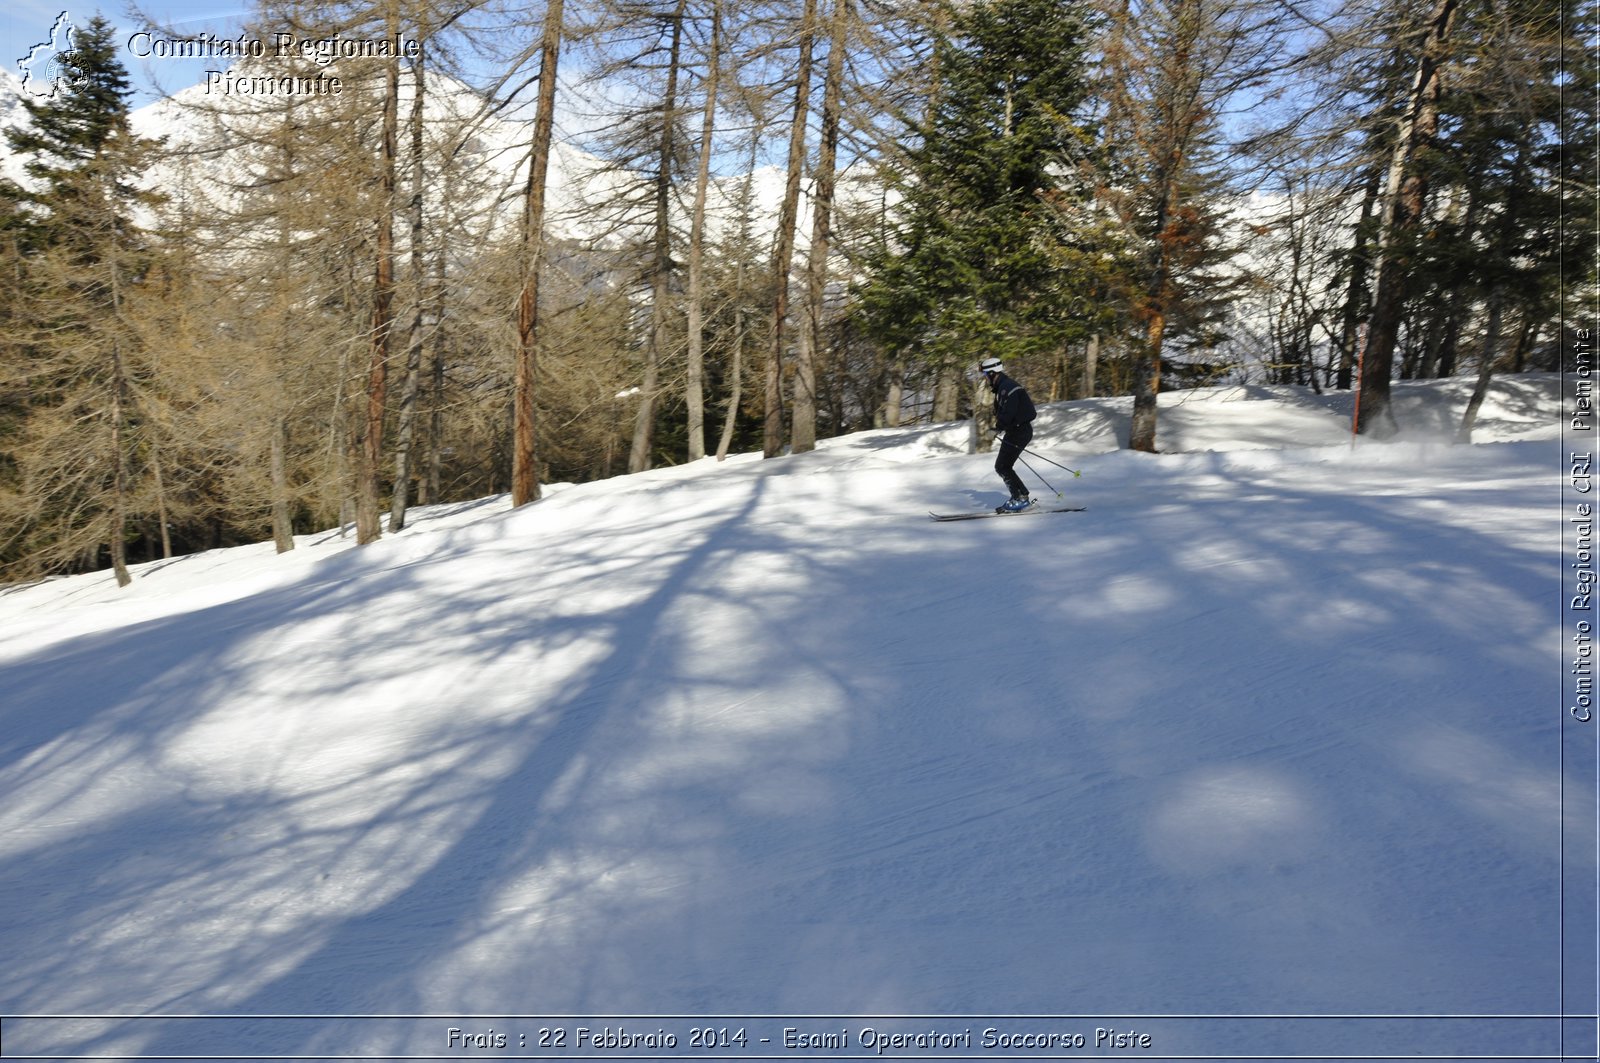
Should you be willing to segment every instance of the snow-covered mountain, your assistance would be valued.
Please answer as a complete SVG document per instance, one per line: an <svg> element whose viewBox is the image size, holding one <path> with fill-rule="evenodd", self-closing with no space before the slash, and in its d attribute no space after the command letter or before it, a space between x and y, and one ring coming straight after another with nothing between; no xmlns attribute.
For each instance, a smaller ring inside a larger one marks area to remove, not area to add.
<svg viewBox="0 0 1600 1063"><path fill-rule="evenodd" d="M515 512L503 497L424 511L401 533L359 550L330 531L279 557L268 543L145 565L125 592L100 573L0 592L0 1001L8 1053L109 1057L545 1055L675 1058L709 1049L714 1058L1149 1056L1196 1058L1553 1058L1561 1052L1563 991L1594 971L1594 750L1563 742L1559 381L1552 376L1497 379L1471 447L1446 443L1469 382L1397 386L1402 442L1350 445L1347 398L1240 387L1163 396L1161 456L1124 452L1128 399L1045 406L1028 474L1087 510L935 525L924 511L992 507L1001 485L960 424L860 433L791 459L710 461L558 490Z"/></svg>
<svg viewBox="0 0 1600 1063"><path fill-rule="evenodd" d="M24 89L20 78L7 69L0 67L0 178L18 181L23 179L22 159L12 152L5 134L7 130L25 128L28 118L23 102Z"/></svg>
<svg viewBox="0 0 1600 1063"><path fill-rule="evenodd" d="M531 136L531 121L486 108L482 95L447 74L431 71L424 114L431 142L468 159L469 180L433 189L435 202L447 192L454 217L472 217L482 232L513 232L520 223ZM222 93L219 87L202 82L135 109L130 120L139 135L164 140L169 147L206 149L186 161L194 187L224 203L245 159L230 147L243 141L238 129L252 106L272 107L271 98ZM630 222L619 224L618 200L632 189L631 199L642 204L640 175L619 170L589 151L559 140L553 145L547 206L549 227L564 238L603 244L638 236L650 216L647 209L633 208ZM752 211L758 237L774 222L783 193L784 175L772 167L760 167L751 175ZM708 199L708 225L714 235L735 226L745 175L714 177ZM21 121L20 81L0 70L0 122L12 106ZM146 178L152 186L169 189L175 181L178 165L171 161L154 166ZM809 204L803 189L797 245L803 252L809 238ZM0 170L20 177L20 161L0 141ZM858 181L846 174L838 190L841 203L857 194ZM412 86L402 81L400 114L409 114ZM678 202L675 223L683 233L689 227L683 203ZM235 66L227 73L248 76L249 69ZM230 112L225 122L206 110Z"/></svg>
<svg viewBox="0 0 1600 1063"><path fill-rule="evenodd" d="M0 128L21 127L28 119L22 102L24 89L21 80L9 70L0 66Z"/></svg>
<svg viewBox="0 0 1600 1063"><path fill-rule="evenodd" d="M473 224L483 232L508 231L520 220L521 204L516 194L526 183L531 123L507 118L487 108L483 97L447 74L429 73L423 118L432 153L450 152L468 160L469 181L450 185L450 208L456 217L475 217ZM203 82L135 110L130 118L137 133L162 140L172 149L201 148L203 152L187 162L194 186L224 203L243 166L261 164L243 149L254 110L270 119L282 102L271 97L222 93ZM587 203L602 201L629 180L595 156L559 142L552 149L549 193L554 227L571 238L598 238ZM163 164L151 175L153 183L167 185L174 179L176 164ZM408 79L401 84L400 114L409 116L413 89ZM242 64L227 71L230 76L249 77L254 71ZM309 96L304 106L312 110L328 101ZM435 202L448 190L437 186L431 190Z"/></svg>

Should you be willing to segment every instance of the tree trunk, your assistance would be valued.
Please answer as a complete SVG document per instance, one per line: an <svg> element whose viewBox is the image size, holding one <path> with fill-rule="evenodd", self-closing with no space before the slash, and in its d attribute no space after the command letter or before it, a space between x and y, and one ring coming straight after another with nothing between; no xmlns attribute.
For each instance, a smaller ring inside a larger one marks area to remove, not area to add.
<svg viewBox="0 0 1600 1063"><path fill-rule="evenodd" d="M735 268L735 294L734 331L731 347L731 364L729 370L731 385L727 408L716 454L717 461L725 460L730 450L742 399L743 353L747 335L745 303L743 297L747 274L746 248L750 246L754 189L754 177L760 142L759 136L752 136L750 154L740 194L738 257Z"/></svg>
<svg viewBox="0 0 1600 1063"><path fill-rule="evenodd" d="M287 467L287 455L289 443L289 427L287 417L281 414L274 419L271 431L270 475L272 486L271 520L276 551L281 554L294 550L292 518L289 502L289 479Z"/></svg>
<svg viewBox="0 0 1600 1063"><path fill-rule="evenodd" d="M729 370L731 382L727 408L716 454L717 461L725 460L730 450L742 397L742 352L745 336L744 311L741 307L736 312L736 323Z"/></svg>
<svg viewBox="0 0 1600 1063"><path fill-rule="evenodd" d="M535 436L536 423L534 406L540 343L540 322L538 302L549 157L552 139L557 67L562 36L563 0L549 0L545 15L538 86L538 108L533 131L533 141L525 199L523 271L523 282L518 305L518 352L515 375L512 489L513 506L520 506L537 500L540 495Z"/></svg>
<svg viewBox="0 0 1600 1063"><path fill-rule="evenodd" d="M417 405L421 385L424 303L427 290L427 269L424 245L424 104L426 93L424 60L420 53L413 61L413 99L409 119L411 178L410 223L410 269L413 284L411 317L408 327L406 367L398 416L394 482L391 509L390 531L399 531L404 527L410 495L413 448L416 432ZM426 31L420 34L426 40Z"/></svg>
<svg viewBox="0 0 1600 1063"><path fill-rule="evenodd" d="M339 360L333 410L329 425L329 442L339 494L339 519L341 540L347 535L353 509L354 475L352 458L358 442L352 416L353 399L349 393L354 371L352 353L347 345L339 344Z"/></svg>
<svg viewBox="0 0 1600 1063"><path fill-rule="evenodd" d="M276 551L281 554L294 550L291 479L289 469L291 405L285 396L278 396L271 424L269 471L271 484L270 517ZM279 292L276 331L273 340L273 353L280 373L286 373L291 362L291 346L296 327L294 300L285 293ZM274 258L280 276L292 275L295 259L293 229L288 210L277 211L276 254ZM288 187L297 170L294 136L284 136L279 143L280 180ZM286 100L284 120L292 127L296 121L296 97L290 95ZM343 401L337 404L338 416L342 415ZM342 365L339 380L345 379Z"/></svg>
<svg viewBox="0 0 1600 1063"><path fill-rule="evenodd" d="M1177 0L1170 12L1171 25L1158 32L1160 47L1146 122L1149 142L1148 178L1143 183L1155 205L1148 231L1147 269L1141 309L1145 322L1145 340L1136 358L1135 398L1130 429L1130 449L1155 453L1164 335L1179 298L1173 278L1181 267L1179 256L1187 234L1183 231L1182 210L1194 204L1193 193L1185 193L1185 180L1193 175L1196 144L1209 113L1205 90L1208 73L1202 56L1210 17L1201 0Z"/></svg>
<svg viewBox="0 0 1600 1063"><path fill-rule="evenodd" d="M1366 234L1380 191L1377 173L1373 174L1366 184L1360 219L1357 228L1357 242L1350 252L1350 276L1345 296L1335 389L1345 391L1355 388L1356 365L1363 345L1362 303L1367 291L1366 283L1370 268L1367 258L1371 238Z"/></svg>
<svg viewBox="0 0 1600 1063"><path fill-rule="evenodd" d="M1129 449L1155 454L1164 337L1171 298L1167 222L1175 202L1177 175L1183 160L1181 142L1175 137L1174 147L1158 174L1159 199L1154 229L1155 234L1151 254L1155 257L1146 297L1146 334L1143 348L1136 357L1134 400L1130 428Z"/></svg>
<svg viewBox="0 0 1600 1063"><path fill-rule="evenodd" d="M1519 336L1516 347L1513 353L1511 369L1513 373L1521 373L1526 371L1527 353L1531 348L1539 329L1539 322L1530 313Z"/></svg>
<svg viewBox="0 0 1600 1063"><path fill-rule="evenodd" d="M828 261L831 239L831 218L836 180L836 161L850 0L835 0L831 23L830 50L825 72L821 135L812 206L812 233L808 256L806 322L798 343L791 435L791 448L796 453L814 450L816 438L816 396L817 362L824 345L823 329Z"/></svg>
<svg viewBox="0 0 1600 1063"><path fill-rule="evenodd" d="M897 356L890 360L888 368L889 376L881 420L884 427L899 427L901 423L904 388L905 365L903 357Z"/></svg>
<svg viewBox="0 0 1600 1063"><path fill-rule="evenodd" d="M362 545L379 539L382 533L380 507L383 442L394 287L394 215L396 188L399 72L397 55L386 63L380 156L380 198L376 239L370 357L366 389L366 406L359 457L360 466L357 490L357 542ZM398 19L393 0L386 7L386 26L391 40L398 32Z"/></svg>
<svg viewBox="0 0 1600 1063"><path fill-rule="evenodd" d="M689 461L705 458L704 389L704 253L705 219L720 77L722 8L718 0L713 5L711 35L696 180L692 212L688 260L687 301L687 357L685 390Z"/></svg>
<svg viewBox="0 0 1600 1063"><path fill-rule="evenodd" d="M1407 286L1407 264L1394 245L1398 235L1415 227L1421 217L1427 189L1426 178L1412 168L1417 152L1437 132L1438 116L1437 105L1442 87L1442 69L1446 45L1458 0L1437 0L1429 18L1427 35L1414 83L1399 123L1388 171L1384 211L1380 229L1373 304L1365 350L1360 359L1361 370L1358 433L1387 437L1396 430L1390 399L1390 383Z"/></svg>
<svg viewBox="0 0 1600 1063"><path fill-rule="evenodd" d="M960 369L954 366L944 365L937 368L931 417L934 423L944 423L954 421L958 419L962 394L962 375Z"/></svg>
<svg viewBox="0 0 1600 1063"><path fill-rule="evenodd" d="M971 383L971 401L973 413L970 423L969 452L978 453L987 453L992 451L997 431L994 419L994 409L991 401L993 394L987 383L981 379Z"/></svg>
<svg viewBox="0 0 1600 1063"><path fill-rule="evenodd" d="M128 571L126 543L130 487L130 476L126 439L129 417L129 383L119 337L114 334L111 340L110 354L111 382L111 439L113 470L112 514L108 537L111 560L118 587L127 587L132 581ZM111 301L111 328L120 328L122 311L120 266L117 260L118 249L113 247L108 257L109 288Z"/></svg>
<svg viewBox="0 0 1600 1063"><path fill-rule="evenodd" d="M170 522L159 443L151 441L151 469L156 495L158 528L163 560L173 557L173 551L170 530Z"/></svg>
<svg viewBox="0 0 1600 1063"><path fill-rule="evenodd" d="M790 133L785 193L781 208L773 264L773 311L766 372L766 402L763 451L765 457L777 456L783 446L783 405L782 396L783 354L786 338L785 325L789 304L789 284L796 233L801 183L806 155L806 138L813 59L817 0L805 0L799 32L799 54L796 73L796 99Z"/></svg>
<svg viewBox="0 0 1600 1063"><path fill-rule="evenodd" d="M1494 369L1499 357L1499 339L1502 328L1503 298L1503 287L1497 284L1490 294L1488 316L1477 378L1456 437L1456 443L1470 444L1477 417L1490 385Z"/></svg>
<svg viewBox="0 0 1600 1063"><path fill-rule="evenodd" d="M650 331L646 341L644 373L636 416L629 461L629 472L640 472L652 467L651 451L660 366L667 345L672 265L670 222L670 211L674 172L677 95L686 0L680 0L673 15L666 86L662 108L662 126L655 183L655 211L652 259L652 307Z"/></svg>
<svg viewBox="0 0 1600 1063"><path fill-rule="evenodd" d="M126 545L129 475L125 438L127 421L127 386L126 371L118 341L114 339L111 352L112 368L111 444L113 452L113 495L112 516L108 539L113 570L119 587L127 587L132 581L128 570ZM114 304L117 267L112 264Z"/></svg>
<svg viewBox="0 0 1600 1063"><path fill-rule="evenodd" d="M1152 453L1156 452L1156 433L1161 371L1161 352L1166 322L1165 314L1158 308L1151 313L1147 323L1145 348L1136 361L1134 402L1130 427L1130 449Z"/></svg>
<svg viewBox="0 0 1600 1063"><path fill-rule="evenodd" d="M428 342L430 346L430 366L428 454L427 473L424 479L424 504L435 504L442 501L443 422L445 401L445 352L443 296L445 289L445 261L444 240L441 234L434 261L434 282L431 294L432 324Z"/></svg>
<svg viewBox="0 0 1600 1063"><path fill-rule="evenodd" d="M1495 366L1500 361L1499 344L1506 291L1504 281L1493 283L1489 295L1487 320L1478 377L1458 432L1457 442L1470 444L1477 416L1486 395ZM1514 235L1519 229L1519 203L1514 201L1506 205L1498 220L1497 244L1504 246L1514 243ZM1513 167L1513 186L1520 186L1527 167L1530 148L1525 142L1520 148ZM1532 337L1528 324L1536 327L1537 319L1534 314L1528 312L1526 325L1518 330L1517 348L1512 360L1521 360L1524 343Z"/></svg>

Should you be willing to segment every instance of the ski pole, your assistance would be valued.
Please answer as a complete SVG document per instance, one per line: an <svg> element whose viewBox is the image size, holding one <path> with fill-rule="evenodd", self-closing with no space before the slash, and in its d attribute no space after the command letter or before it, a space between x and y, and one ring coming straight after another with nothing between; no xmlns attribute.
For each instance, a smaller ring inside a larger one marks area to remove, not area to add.
<svg viewBox="0 0 1600 1063"><path fill-rule="evenodd" d="M1030 465L1023 459L1019 455L1019 459L1028 470L1043 483L1045 487L1053 492L1058 500L1064 498L1063 493L1052 486Z"/></svg>
<svg viewBox="0 0 1600 1063"><path fill-rule="evenodd" d="M1030 454L1046 462L1071 473L1076 477L1081 477L1081 472L1070 468L1052 460L1045 456L1029 449L1024 448L1026 453Z"/></svg>
<svg viewBox="0 0 1600 1063"><path fill-rule="evenodd" d="M1071 473L1076 479L1082 476L1081 472L1061 464L1037 452L1027 448L1020 448L1022 452L1033 455L1039 459ZM995 442L998 443L1003 440L1003 433L995 436Z"/></svg>

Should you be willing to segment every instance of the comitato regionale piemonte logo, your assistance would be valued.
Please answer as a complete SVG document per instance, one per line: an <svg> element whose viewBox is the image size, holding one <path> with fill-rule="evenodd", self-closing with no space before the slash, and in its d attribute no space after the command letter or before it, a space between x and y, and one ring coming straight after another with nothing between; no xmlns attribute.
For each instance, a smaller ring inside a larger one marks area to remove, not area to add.
<svg viewBox="0 0 1600 1063"><path fill-rule="evenodd" d="M52 26L48 38L30 49L28 53L17 61L24 93L36 99L47 99L55 96L60 88L77 84L86 76L77 63L74 51L74 27L69 11L62 11Z"/></svg>

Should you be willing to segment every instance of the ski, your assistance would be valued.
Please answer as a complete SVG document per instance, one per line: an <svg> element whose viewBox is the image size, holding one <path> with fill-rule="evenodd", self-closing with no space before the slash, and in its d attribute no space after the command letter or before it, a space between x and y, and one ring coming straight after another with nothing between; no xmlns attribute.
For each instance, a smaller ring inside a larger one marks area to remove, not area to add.
<svg viewBox="0 0 1600 1063"><path fill-rule="evenodd" d="M1059 507L1051 508L1035 506L1013 513L989 511L953 514L940 514L930 512L929 517L936 522L945 522L1000 517L1020 516L1032 513L1049 513L1084 512L1087 507Z"/></svg>

